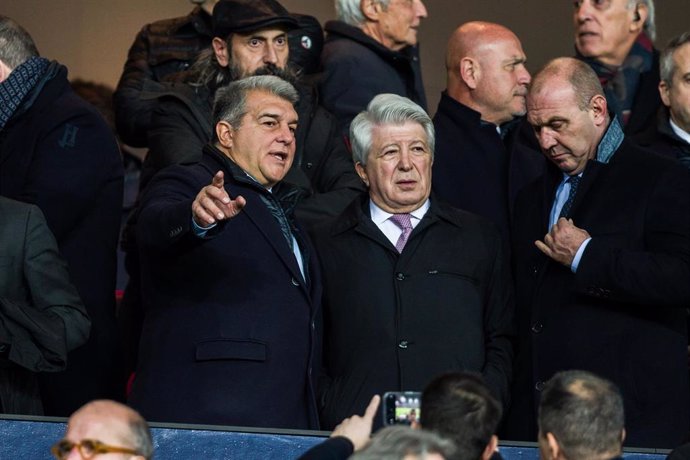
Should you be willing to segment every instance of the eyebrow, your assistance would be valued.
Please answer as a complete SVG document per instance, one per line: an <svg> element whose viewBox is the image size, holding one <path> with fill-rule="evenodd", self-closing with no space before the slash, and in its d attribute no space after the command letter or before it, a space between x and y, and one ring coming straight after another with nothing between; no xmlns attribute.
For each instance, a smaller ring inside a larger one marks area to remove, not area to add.
<svg viewBox="0 0 690 460"><path fill-rule="evenodd" d="M259 118L268 117L276 120L280 120L281 119L281 115L273 113L267 112L269 113L263 113L259 114ZM298 123L298 118L296 118L292 120L294 121L288 121L288 124Z"/></svg>

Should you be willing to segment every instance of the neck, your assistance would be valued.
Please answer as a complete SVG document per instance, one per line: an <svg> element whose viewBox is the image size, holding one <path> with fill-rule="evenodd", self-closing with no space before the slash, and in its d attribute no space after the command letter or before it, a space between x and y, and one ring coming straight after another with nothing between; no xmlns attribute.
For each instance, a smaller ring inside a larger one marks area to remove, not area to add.
<svg viewBox="0 0 690 460"><path fill-rule="evenodd" d="M385 47L393 51L399 51L405 47L405 44L398 44L388 39L381 33L378 23L374 22L367 22L359 27L363 32L366 35L378 42Z"/></svg>

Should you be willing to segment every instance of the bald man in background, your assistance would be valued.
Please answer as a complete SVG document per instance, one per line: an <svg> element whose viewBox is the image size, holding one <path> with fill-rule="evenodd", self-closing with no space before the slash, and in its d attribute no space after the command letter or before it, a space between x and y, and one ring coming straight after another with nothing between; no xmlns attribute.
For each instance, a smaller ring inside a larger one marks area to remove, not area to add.
<svg viewBox="0 0 690 460"><path fill-rule="evenodd" d="M531 77L525 66L526 57L518 37L506 27L492 22L467 22L456 29L449 39L446 54L447 88L442 94L438 109L433 121L436 129L436 155L433 167L433 190L438 197L456 207L484 216L497 225L507 242L510 232L510 218L512 203L519 189L542 173L544 162L530 128L524 121L526 110L525 100Z"/></svg>
<svg viewBox="0 0 690 460"><path fill-rule="evenodd" d="M68 421L65 437L52 446L51 451L58 460L77 459L103 457L133 460L150 460L153 456L153 448L152 437L147 423L139 413L129 407L117 402L109 400L96 400L86 404L72 414Z"/></svg>

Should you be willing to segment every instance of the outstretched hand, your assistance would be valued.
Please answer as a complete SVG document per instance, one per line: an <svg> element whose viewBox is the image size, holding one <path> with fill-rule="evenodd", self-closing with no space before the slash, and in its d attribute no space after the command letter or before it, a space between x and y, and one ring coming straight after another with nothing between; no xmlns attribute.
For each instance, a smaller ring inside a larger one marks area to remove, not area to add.
<svg viewBox="0 0 690 460"><path fill-rule="evenodd" d="M207 227L219 221L230 219L237 216L246 204L246 200L241 196L237 196L234 200L230 198L224 187L224 172L218 171L214 176L210 185L205 186L197 195L192 204L192 213L195 223L201 227Z"/></svg>
<svg viewBox="0 0 690 460"><path fill-rule="evenodd" d="M335 428L330 437L341 436L346 437L353 443L355 451L357 451L364 447L369 440L371 435L373 420L376 414L381 399L379 395L374 395L365 411L363 416L354 415L345 419L338 425Z"/></svg>

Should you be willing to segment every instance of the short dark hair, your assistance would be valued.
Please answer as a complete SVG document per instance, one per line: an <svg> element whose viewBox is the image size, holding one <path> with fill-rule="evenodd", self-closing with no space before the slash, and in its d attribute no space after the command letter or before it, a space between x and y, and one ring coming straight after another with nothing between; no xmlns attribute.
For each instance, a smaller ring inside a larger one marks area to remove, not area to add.
<svg viewBox="0 0 690 460"><path fill-rule="evenodd" d="M624 428L624 412L622 396L617 386L611 382L586 371L576 370L558 372L547 382L541 396L538 420L540 436L552 433L566 457L571 460L585 459L606 458L620 454L622 447L622 436Z"/></svg>
<svg viewBox="0 0 690 460"><path fill-rule="evenodd" d="M498 402L493 396L480 375L467 372L457 372L439 376L429 383L424 390L421 399L421 424L423 428L435 432L444 437L453 441L456 448L454 459L479 459L495 432L502 416L502 408Z"/></svg>
<svg viewBox="0 0 690 460"><path fill-rule="evenodd" d="M7 16L0 15L0 60L8 67L12 70L23 63L30 58L39 55L37 48L32 38L28 32L16 22Z"/></svg>

